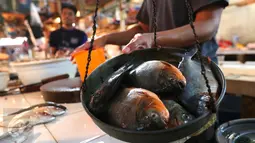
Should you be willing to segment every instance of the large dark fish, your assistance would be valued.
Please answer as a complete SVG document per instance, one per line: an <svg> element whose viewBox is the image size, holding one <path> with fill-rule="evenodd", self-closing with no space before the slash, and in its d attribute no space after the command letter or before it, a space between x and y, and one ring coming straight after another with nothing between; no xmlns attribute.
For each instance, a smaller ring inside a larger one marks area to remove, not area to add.
<svg viewBox="0 0 255 143"><path fill-rule="evenodd" d="M209 111L208 105L211 99L211 97L207 94L209 93L200 93L202 94L198 94L193 96L188 99L186 104L185 105L189 110L193 112L194 115L198 117L198 116L202 115L206 112ZM216 100L216 98L212 99L215 100Z"/></svg>
<svg viewBox="0 0 255 143"><path fill-rule="evenodd" d="M168 126L169 128L173 128L187 123L193 120L194 118L195 120L194 116L189 113L180 105L176 102L172 100L164 100L162 101L168 110L170 115L170 118Z"/></svg>
<svg viewBox="0 0 255 143"><path fill-rule="evenodd" d="M164 93L173 93L171 92L177 93L183 90L183 89L186 85L186 80L184 76L182 74L180 70L173 65L163 61L151 60L153 61L148 61L143 63L136 68L130 72L130 75L131 85L137 87L149 90L157 94Z"/></svg>
<svg viewBox="0 0 255 143"><path fill-rule="evenodd" d="M112 125L126 129L135 130L152 130L163 129L167 128L167 126L169 118L169 113L168 111L162 102L155 93L149 91L144 89L136 88L124 88L119 91L116 96L111 102L111 104L108 113L108 122Z"/></svg>
<svg viewBox="0 0 255 143"><path fill-rule="evenodd" d="M98 115L104 113L108 110L109 102L113 96L115 96L116 93L121 85L126 73L128 73L134 65L130 63L127 63L127 64L123 66L116 71L105 81L103 83L100 87L100 88L96 90L96 92L92 94L89 105L89 109L96 115Z"/></svg>
<svg viewBox="0 0 255 143"><path fill-rule="evenodd" d="M186 87L183 91L180 96L178 96L179 100L185 108L186 109L191 113L197 117L203 114L207 111L209 110L208 107L209 102L211 99L207 92L208 90L206 86L205 81L201 73L201 63L190 60L187 60L181 64L180 68L187 81ZM213 71L209 65L210 65L210 61L204 61L205 63L206 73L207 79L208 77L210 87L214 98L215 102L217 98L216 96L219 89L219 84L215 76L214 75Z"/></svg>

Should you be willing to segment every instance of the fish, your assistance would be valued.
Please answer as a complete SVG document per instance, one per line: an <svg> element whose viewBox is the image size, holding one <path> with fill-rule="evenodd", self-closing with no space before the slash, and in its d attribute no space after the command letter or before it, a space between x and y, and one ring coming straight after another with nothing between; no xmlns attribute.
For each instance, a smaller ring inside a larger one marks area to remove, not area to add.
<svg viewBox="0 0 255 143"><path fill-rule="evenodd" d="M27 140L32 131L32 130L34 126L50 122L55 120L57 118L51 115L50 115L42 110L41 110L34 112L33 110L29 110L24 112L10 116L5 117L3 121L0 126L2 128L6 128L7 130L1 135L0 136L0 142L13 143L21 143Z"/></svg>
<svg viewBox="0 0 255 143"><path fill-rule="evenodd" d="M63 115L66 111L66 107L65 106L56 104L52 102L45 102L47 103L43 103L31 106L27 108L19 110L15 112L2 115L3 119L2 119L0 124L0 128L6 128L7 130L6 132L0 135L0 142L17 143L21 143L27 140L28 136L30 135L32 130L34 126L51 122L55 120L57 116Z"/></svg>
<svg viewBox="0 0 255 143"><path fill-rule="evenodd" d="M1 134L0 137L0 142L3 143L22 143L28 140L29 137L32 133L33 126L30 126L32 125L28 123L30 122L20 122L16 123L13 127L7 127L7 131Z"/></svg>
<svg viewBox="0 0 255 143"><path fill-rule="evenodd" d="M214 109L215 104L219 95L219 91L221 91L221 87L219 83L220 79L219 80L217 76L216 77L217 73L214 73L214 71L210 65L210 61L206 60L203 61L205 66L206 74L207 79L208 79L212 95L212 99L209 95L205 80L202 74L201 73L201 63L197 61L193 60L185 60L179 67L185 77L187 81L186 87L185 88L177 98L183 106L186 109L191 113L197 117L202 116L205 112L209 111L213 111Z"/></svg>
<svg viewBox="0 0 255 143"><path fill-rule="evenodd" d="M17 111L10 113L5 114L1 114L2 117L12 116L14 115L18 115L18 114L32 110L36 111L35 112L39 110L42 110L53 116L59 116L64 114L65 113L66 113L67 108L65 106L58 104L57 104L53 102L44 102L46 103L42 103L34 105L33 105L27 108L21 109Z"/></svg>
<svg viewBox="0 0 255 143"><path fill-rule="evenodd" d="M2 115L3 119L1 122L6 123L8 123L8 126L12 126L16 124L17 122L24 121L30 122L31 124L36 125L50 122L56 119L57 116L61 116L62 115L66 112L67 108L65 106L56 104L52 102L48 102L44 103L38 104L28 107L28 108L21 109L17 111L10 113Z"/></svg>
<svg viewBox="0 0 255 143"><path fill-rule="evenodd" d="M113 100L111 101L107 116L108 120L107 122L112 125L118 127L125 129L134 130L155 130L166 129L168 124L169 117L170 115L167 109L157 95L154 93L145 89L140 88L128 87L129 88L124 88L120 89Z"/></svg>
<svg viewBox="0 0 255 143"><path fill-rule="evenodd" d="M47 123L55 120L56 118L55 116L51 115L43 110L28 110L30 111L23 112L14 116L15 117L9 117L5 119L5 121L6 123L8 119L9 120L8 125L8 126L12 127L13 126L19 122L23 121L24 122L26 121L30 123L30 124L37 125Z"/></svg>
<svg viewBox="0 0 255 143"><path fill-rule="evenodd" d="M195 119L195 117L187 111L179 104L176 102L172 100L162 100L162 101L168 110L170 115L171 115L169 121L168 128L173 128L187 123Z"/></svg>
<svg viewBox="0 0 255 143"><path fill-rule="evenodd" d="M190 97L185 105L185 107L186 107L197 117L201 116L202 115L206 112L209 112L210 111L208 107L210 105L208 105L211 99L211 97L207 94L209 93L200 93L202 94L197 94L193 96ZM215 101L215 98L214 99Z"/></svg>
<svg viewBox="0 0 255 143"><path fill-rule="evenodd" d="M109 106L109 102L115 95L119 88L121 87L123 79L127 75L134 65L129 62L121 67L117 70L102 83L102 84L91 96L88 107L91 112L96 115L99 115L104 113L107 112Z"/></svg>
<svg viewBox="0 0 255 143"><path fill-rule="evenodd" d="M185 88L186 84L186 79L178 68L168 62L156 60L150 60L152 61L147 61L141 64L136 68L134 70L130 71L129 77L130 83L132 86L149 90L157 94L166 93L178 93L182 91Z"/></svg>
<svg viewBox="0 0 255 143"><path fill-rule="evenodd" d="M67 111L62 108L55 106L46 106L42 107L38 107L34 109L33 108L34 112L41 112L39 111L44 112L52 116L57 117L55 116L60 116L66 113L66 112Z"/></svg>

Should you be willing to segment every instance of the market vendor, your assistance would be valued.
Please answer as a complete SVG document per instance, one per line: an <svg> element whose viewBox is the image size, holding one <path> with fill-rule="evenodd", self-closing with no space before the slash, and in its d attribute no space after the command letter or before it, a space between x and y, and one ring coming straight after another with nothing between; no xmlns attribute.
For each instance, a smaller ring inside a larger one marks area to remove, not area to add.
<svg viewBox="0 0 255 143"><path fill-rule="evenodd" d="M75 19L77 10L76 7L70 4L64 4L63 3L61 12L62 26L61 28L57 30L52 32L50 35L49 42L51 54L56 56L54 57L57 57L68 56L74 49L83 44L87 41L87 36L83 31L76 29L73 25L74 22L75 24Z"/></svg>
<svg viewBox="0 0 255 143"><path fill-rule="evenodd" d="M188 12L185 4L185 0L156 0L157 14L157 25L158 27L157 32L157 44L162 47L175 47L184 48L189 46L195 44L194 36L191 28L189 22ZM127 45L122 49L123 53L129 53L135 50L149 48L154 47L153 20L153 7L152 0L144 0L141 8L137 16L139 23L134 27L128 30L123 32L113 33L99 37L94 42L94 47L103 47L107 44ZM198 37L202 45L202 55L210 57L213 61L217 62L216 52L218 48L215 38L216 33L220 22L221 16L223 10L228 4L228 0L189 0L192 6L195 13L195 21L194 23ZM81 50L86 50L90 47L90 43L88 42L81 46L72 53L75 53Z"/></svg>

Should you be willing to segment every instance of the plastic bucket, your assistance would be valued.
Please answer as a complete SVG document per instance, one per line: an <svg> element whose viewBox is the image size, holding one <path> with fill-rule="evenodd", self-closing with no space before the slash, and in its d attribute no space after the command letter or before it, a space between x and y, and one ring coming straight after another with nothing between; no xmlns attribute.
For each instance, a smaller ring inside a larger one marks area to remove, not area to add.
<svg viewBox="0 0 255 143"><path fill-rule="evenodd" d="M92 50L91 55L91 59L88 71L88 75L90 75L98 66L106 61L104 50L103 48L98 48L94 50ZM74 55L74 59L77 65L81 80L83 82L84 80L86 69L88 55L88 51L82 51L80 52L79 52Z"/></svg>

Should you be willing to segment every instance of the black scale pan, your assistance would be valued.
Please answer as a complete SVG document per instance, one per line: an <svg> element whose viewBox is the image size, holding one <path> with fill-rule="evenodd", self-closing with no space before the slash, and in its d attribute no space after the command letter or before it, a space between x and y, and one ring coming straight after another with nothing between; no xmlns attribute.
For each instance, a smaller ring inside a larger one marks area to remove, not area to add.
<svg viewBox="0 0 255 143"><path fill-rule="evenodd" d="M101 65L89 75L86 81L87 87L87 92L81 92L81 101L85 110L92 119L95 124L106 133L115 138L119 139L123 141L135 143L154 143L159 141L162 143L167 143L181 139L187 137L196 132L204 126L210 120L212 113L208 111L194 120L186 124L179 126L175 128L162 130L152 131L132 131L112 126L102 121L95 116L91 113L88 107L88 103L90 100L91 96L101 85L103 80L104 80L120 67L129 61L135 58L134 63L139 62L141 63L146 61L153 60L162 60L174 65L180 69L187 80L187 84L184 91L180 97L186 101L195 95L207 92L207 88L205 84L205 80L201 74L201 68L199 59L194 58L197 51L193 47L189 51L181 49L169 48L162 48L158 50L157 48L136 51L130 54L124 54L114 58L107 61ZM216 109L218 109L219 105L223 98L226 90L226 82L223 74L219 67L213 62L209 60L205 57L203 57L205 64L206 72L212 91L216 96ZM197 108L189 104L187 109L193 108Z"/></svg>

